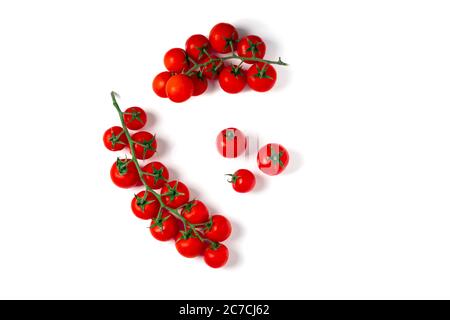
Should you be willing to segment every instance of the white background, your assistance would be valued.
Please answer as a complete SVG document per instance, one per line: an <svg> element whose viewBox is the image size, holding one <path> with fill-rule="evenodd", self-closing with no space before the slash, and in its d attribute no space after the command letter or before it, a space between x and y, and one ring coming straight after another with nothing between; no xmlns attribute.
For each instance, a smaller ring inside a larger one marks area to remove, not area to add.
<svg viewBox="0 0 450 320"><path fill-rule="evenodd" d="M446 1L247 1L170 1L3 1L0 6L1 49L0 54L1 117L0 274L0 298L325 298L450 298L450 150L449 146L450 128L450 3ZM212 209L231 218L235 231L228 243L232 255L228 268L211 270L201 261L181 258L171 243L159 243L149 235L147 222L139 221L130 212L129 203L135 190L118 190L109 181L109 168L117 156L104 149L101 138L105 129L119 122L108 95L112 89L121 93L121 106L142 105L152 116L151 132L156 132L160 140L159 158ZM248 91L236 96L223 93L216 86L205 95L178 106L155 96L151 90L152 77L163 69L162 56L171 47L183 46L188 35L207 32L220 20L235 24L242 33L256 33L268 42L268 58L282 56L291 66L278 69L279 80L275 89L266 95ZM235 194L222 175L242 167L257 171L254 153L248 159L226 160L217 155L214 144L217 131L234 125L263 143L280 142L291 152L291 163L285 174L276 177L258 176L258 190L248 195Z"/></svg>

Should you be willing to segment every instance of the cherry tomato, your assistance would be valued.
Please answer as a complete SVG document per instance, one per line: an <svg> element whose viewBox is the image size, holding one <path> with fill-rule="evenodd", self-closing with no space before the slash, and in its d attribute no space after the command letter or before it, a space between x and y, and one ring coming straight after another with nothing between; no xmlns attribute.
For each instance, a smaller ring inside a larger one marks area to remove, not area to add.
<svg viewBox="0 0 450 320"><path fill-rule="evenodd" d="M127 109L126 109L124 113L124 120L126 125L128 129L133 130L138 130L142 128L146 125L147 120L147 116L145 112L142 108L138 107L131 107Z"/></svg>
<svg viewBox="0 0 450 320"><path fill-rule="evenodd" d="M237 47L237 53L240 57L251 58L257 58L261 59L265 57L264 56L266 51L266 45L260 37L254 35L250 35L243 38L238 42ZM246 63L253 64L257 61L248 61L247 59Z"/></svg>
<svg viewBox="0 0 450 320"><path fill-rule="evenodd" d="M276 70L270 64L258 63L253 65L248 69L247 74L247 82L250 88L258 92L265 92L271 89L274 85L277 79L277 75Z"/></svg>
<svg viewBox="0 0 450 320"><path fill-rule="evenodd" d="M219 23L212 28L209 35L209 41L212 48L216 51L220 53L230 53L232 50L232 45L234 49L238 38L238 33L235 27L230 24L226 23Z"/></svg>
<svg viewBox="0 0 450 320"><path fill-rule="evenodd" d="M189 190L184 183L175 180L167 183L162 187L161 192L161 199L164 204L169 207L175 209L185 204L189 201Z"/></svg>
<svg viewBox="0 0 450 320"><path fill-rule="evenodd" d="M202 94L207 90L208 86L208 81L202 72L197 72L190 76L190 77L193 83L194 90L193 92L193 96L197 96Z"/></svg>
<svg viewBox="0 0 450 320"><path fill-rule="evenodd" d="M131 137L134 142L134 146L136 158L142 160L148 159L153 156L157 149L157 143L156 139L154 135L148 132L144 131L140 131L132 135Z"/></svg>
<svg viewBox="0 0 450 320"><path fill-rule="evenodd" d="M289 162L289 155L287 150L281 145L273 143L271 143L262 147L259 151L257 157L257 161L259 169L266 174L272 176L277 175L284 171L287 166Z"/></svg>
<svg viewBox="0 0 450 320"><path fill-rule="evenodd" d="M191 78L183 74L179 74L174 76L173 76L167 81L166 88L166 93L169 99L174 102L178 103L183 102L189 99L193 95L194 91L194 86Z"/></svg>
<svg viewBox="0 0 450 320"><path fill-rule="evenodd" d="M183 49L179 48L173 48L166 52L166 53L164 57L164 64L168 71L176 73L181 73L181 72L189 70L190 66L190 64L186 53Z"/></svg>
<svg viewBox="0 0 450 320"><path fill-rule="evenodd" d="M144 173L144 179L146 183L150 188L155 190L159 189L168 181L169 177L169 172L167 168L160 162L154 161L156 162L150 162L141 169Z"/></svg>
<svg viewBox="0 0 450 320"><path fill-rule="evenodd" d="M209 212L207 208L204 204L204 203L198 200L194 200L185 205L181 212L182 216L189 222L193 224L199 224L207 222L209 218Z"/></svg>
<svg viewBox="0 0 450 320"><path fill-rule="evenodd" d="M118 159L112 166L110 171L110 175L112 180L115 185L121 188L130 188L136 186L139 180L139 175L136 167L133 161L129 159Z"/></svg>
<svg viewBox="0 0 450 320"><path fill-rule="evenodd" d="M167 241L173 239L177 235L179 231L177 219L172 216L171 214L166 211L165 210L162 214L160 219L153 219L150 228L151 233L154 238L160 241Z"/></svg>
<svg viewBox="0 0 450 320"><path fill-rule="evenodd" d="M212 62L207 65L202 67L201 70L202 74L207 78L213 80L217 79L224 65L223 65L222 61L218 60L213 62ZM212 60L218 59L218 57L214 55L209 56L211 57L206 56L200 61L200 65L208 62Z"/></svg>
<svg viewBox="0 0 450 320"><path fill-rule="evenodd" d="M177 237L176 246L177 251L183 256L187 258L192 258L196 257L200 255L204 252L205 248L205 244L199 239L190 231L180 233Z"/></svg>
<svg viewBox="0 0 450 320"><path fill-rule="evenodd" d="M167 98L166 87L167 81L171 78L172 74L167 71L166 71L159 73L154 79L152 85L153 90L159 97L163 98Z"/></svg>
<svg viewBox="0 0 450 320"><path fill-rule="evenodd" d="M114 126L105 131L104 135L103 136L103 140L105 147L109 150L113 151L117 151L122 150L126 145L127 147L128 143L125 133L124 133L122 128L117 126Z"/></svg>
<svg viewBox="0 0 450 320"><path fill-rule="evenodd" d="M208 40L205 36L200 34L195 34L197 35L193 35L187 39L186 44L186 51L189 56L196 61L198 61L206 55L207 54L205 52L209 53L210 51L210 45Z"/></svg>
<svg viewBox="0 0 450 320"><path fill-rule="evenodd" d="M240 193L246 193L250 191L255 187L256 181L254 174L250 171L246 169L239 169L241 170L237 170L234 174L230 175L231 177L232 178L228 181L233 184L232 185L234 190Z"/></svg>
<svg viewBox="0 0 450 320"><path fill-rule="evenodd" d="M207 265L213 268L219 268L224 266L227 262L229 257L229 253L228 249L225 245L216 243L213 243L209 246L208 246L204 252L204 260Z"/></svg>
<svg viewBox="0 0 450 320"><path fill-rule="evenodd" d="M218 135L216 139L216 146L218 151L223 157L230 158L235 158L239 156L246 150L247 146L247 140L244 134L239 130L235 128L228 128L221 131Z"/></svg>
<svg viewBox="0 0 450 320"><path fill-rule="evenodd" d="M147 196L145 191L141 191L134 197L131 203L131 207L134 214L139 218L144 220L148 220L157 217L160 208L160 204L158 200L151 192L147 192Z"/></svg>
<svg viewBox="0 0 450 320"><path fill-rule="evenodd" d="M210 240L216 242L221 242L226 240L230 236L232 229L231 224L228 219L221 215L212 215L210 222L206 226L205 236Z"/></svg>
<svg viewBox="0 0 450 320"><path fill-rule="evenodd" d="M220 73L219 78L219 83L222 89L227 93L234 94L238 93L242 91L246 84L246 76L245 71L240 67L233 65L225 67Z"/></svg>

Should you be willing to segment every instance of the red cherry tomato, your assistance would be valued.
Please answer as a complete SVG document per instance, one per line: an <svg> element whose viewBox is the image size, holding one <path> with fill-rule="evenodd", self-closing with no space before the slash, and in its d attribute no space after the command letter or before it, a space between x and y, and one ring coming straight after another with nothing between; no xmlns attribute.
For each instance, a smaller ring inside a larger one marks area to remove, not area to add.
<svg viewBox="0 0 450 320"><path fill-rule="evenodd" d="M231 94L235 94L241 92L244 88L246 84L246 76L245 71L240 67L233 65L225 67L220 73L219 78L219 83L222 89L226 92Z"/></svg>
<svg viewBox="0 0 450 320"><path fill-rule="evenodd" d="M186 44L186 51L189 56L196 61L198 61L210 52L210 45L208 40L205 36L200 34L195 34L197 35L193 35L187 39Z"/></svg>
<svg viewBox="0 0 450 320"><path fill-rule="evenodd" d="M155 190L159 189L168 181L169 177L169 172L167 168L160 162L155 161L149 163L142 168L142 170L144 173L144 179L146 183L150 188Z"/></svg>
<svg viewBox="0 0 450 320"><path fill-rule="evenodd" d="M225 245L221 244L213 243L209 246L208 246L204 252L204 260L207 265L213 268L219 268L224 266L227 262L229 257L229 253L228 249Z"/></svg>
<svg viewBox="0 0 450 320"><path fill-rule="evenodd" d="M219 60L212 62L201 68L201 71L204 76L205 77L209 79L213 80L217 79L221 71L224 66L222 62ZM206 56L200 61L200 65L208 62L212 60L218 59L218 57L214 55L209 56L211 57Z"/></svg>
<svg viewBox="0 0 450 320"><path fill-rule="evenodd" d="M232 231L232 226L228 219L221 215L213 215L210 222L206 226L205 236L210 240L216 242L222 242L226 240L230 235Z"/></svg>
<svg viewBox="0 0 450 320"><path fill-rule="evenodd" d="M147 196L145 191L141 191L134 197L131 203L131 207L134 214L139 218L144 220L148 220L157 217L160 208L160 204L158 200L151 192L147 192Z"/></svg>
<svg viewBox="0 0 450 320"><path fill-rule="evenodd" d="M254 174L250 171L246 169L240 169L235 172L235 173L231 175L231 179L228 181L233 184L232 185L234 190L240 193L246 193L250 191L255 187L256 181Z"/></svg>
<svg viewBox="0 0 450 320"><path fill-rule="evenodd" d="M274 85L277 79L277 75L276 71L272 65L262 63L258 63L253 65L248 69L247 74L247 82L250 88L258 92L265 92L271 89Z"/></svg>
<svg viewBox="0 0 450 320"><path fill-rule="evenodd" d="M209 35L209 41L212 48L216 51L220 53L230 53L232 50L232 46L234 49L238 38L238 33L235 27L230 24L226 23L219 23L212 28Z"/></svg>
<svg viewBox="0 0 450 320"><path fill-rule="evenodd" d="M185 204L189 201L189 190L183 182L173 180L167 183L162 187L161 192L161 199L164 204L169 207L175 209L180 207Z"/></svg>
<svg viewBox="0 0 450 320"><path fill-rule="evenodd" d="M277 175L284 171L287 166L289 162L289 153L282 145L271 143L262 147L259 151L257 157L257 161L259 169L266 174L272 176Z"/></svg>
<svg viewBox="0 0 450 320"><path fill-rule="evenodd" d="M257 58L261 59L265 57L264 56L266 51L266 45L260 37L254 35L250 35L241 39L237 45L237 53L240 57L251 58ZM246 63L253 64L257 61L251 61L247 60Z"/></svg>
<svg viewBox="0 0 450 320"><path fill-rule="evenodd" d="M189 99L193 95L194 91L194 86L191 78L183 74L179 74L174 76L173 76L167 81L166 88L166 93L169 99L174 102L178 103L183 102Z"/></svg>
<svg viewBox="0 0 450 320"><path fill-rule="evenodd" d="M193 83L194 88L193 95L193 96L197 96L202 94L207 90L208 86L208 81L204 75L200 72L197 72L190 76L190 77Z"/></svg>
<svg viewBox="0 0 450 320"><path fill-rule="evenodd" d="M124 120L126 125L128 129L133 130L138 130L143 128L146 124L147 120L147 116L145 112L142 108L138 107L131 107L127 109L126 109L124 113Z"/></svg>
<svg viewBox="0 0 450 320"><path fill-rule="evenodd" d="M129 159L118 159L112 166L110 171L110 175L112 180L115 185L121 188L130 188L136 186L139 180L139 175L136 167L133 161Z"/></svg>
<svg viewBox="0 0 450 320"><path fill-rule="evenodd" d="M117 126L114 126L105 131L104 135L103 136L103 140L105 147L109 150L113 151L117 151L122 150L126 145L127 147L128 143L125 133L124 133L122 128Z"/></svg>
<svg viewBox="0 0 450 320"><path fill-rule="evenodd" d="M216 146L218 151L223 157L230 158L235 158L239 156L246 150L247 146L247 140L244 134L239 130L235 128L228 128L221 131L218 135L216 139Z"/></svg>
<svg viewBox="0 0 450 320"><path fill-rule="evenodd" d="M166 52L166 53L164 57L164 64L168 71L176 73L181 73L181 72L189 70L190 66L190 64L186 53L183 49L179 48L173 48Z"/></svg>
<svg viewBox="0 0 450 320"><path fill-rule="evenodd" d="M167 82L171 77L172 76L170 72L166 71L159 73L154 79L152 85L153 90L159 97L163 98L167 98L166 87Z"/></svg>
<svg viewBox="0 0 450 320"><path fill-rule="evenodd" d="M149 229L151 233L154 238L160 241L167 241L173 239L179 233L178 223L177 219L172 216L171 214L166 211L164 211L161 216L161 219L153 219Z"/></svg>
<svg viewBox="0 0 450 320"><path fill-rule="evenodd" d="M187 258L192 258L196 257L200 255L204 252L205 248L205 244L192 233L188 231L188 232L181 233L177 236L176 247L177 251L183 256Z"/></svg>
<svg viewBox="0 0 450 320"><path fill-rule="evenodd" d="M157 143L156 139L154 135L148 132L144 131L140 131L132 135L131 139L135 142L134 144L135 154L137 159L143 160L151 158L157 150Z"/></svg>
<svg viewBox="0 0 450 320"><path fill-rule="evenodd" d="M192 224L199 224L207 222L209 218L209 212L207 208L204 204L204 203L198 200L194 200L185 205L186 206L182 209L181 213L184 218L189 222Z"/></svg>

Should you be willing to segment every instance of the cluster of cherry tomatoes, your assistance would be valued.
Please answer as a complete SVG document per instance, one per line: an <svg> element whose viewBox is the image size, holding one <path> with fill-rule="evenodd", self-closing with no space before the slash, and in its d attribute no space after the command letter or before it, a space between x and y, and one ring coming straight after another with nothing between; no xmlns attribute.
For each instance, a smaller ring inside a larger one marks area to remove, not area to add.
<svg viewBox="0 0 450 320"><path fill-rule="evenodd" d="M208 89L208 80L218 80L220 86L225 92L233 94L241 92L246 85L257 92L266 92L273 87L277 79L277 73L272 64L287 65L280 60L276 61L264 60L266 45L260 37L255 35L249 35L239 39L238 31L233 25L226 23L219 23L212 28L208 38L200 34L193 35L186 40L185 49L179 48L173 48L166 52L164 59L164 64L167 70L160 73L154 78L152 86L155 93L162 98L168 98L174 102L184 102L192 96L202 95ZM243 68L244 62L251 65L248 70ZM238 64L232 63L233 59L241 62Z"/></svg>
<svg viewBox="0 0 450 320"><path fill-rule="evenodd" d="M264 173L271 176L277 175L283 172L286 168L289 162L289 153L282 145L274 143L269 143L258 150L257 159L258 168ZM230 158L236 158L244 153L247 148L248 142L246 137L241 130L234 128L228 128L221 131L216 138L216 146L218 151L223 157ZM247 193L254 189L256 182L255 175L250 171L246 169L238 169L235 173L226 175L230 177L229 181L232 185L234 190L240 193Z"/></svg>
<svg viewBox="0 0 450 320"><path fill-rule="evenodd" d="M190 200L190 193L188 188L183 182L176 180L170 180L170 173L165 165L157 161L152 161L141 168L136 166L136 162L127 158L118 158L111 168L110 175L113 182L117 187L126 188L145 186L146 188L135 195L131 202L131 208L136 217L145 220L151 220L150 227L150 233L156 240L167 241L174 239L176 248L181 255L188 258L192 258L203 255L206 264L214 268L225 266L229 255L227 247L221 243L230 236L232 229L230 222L226 217L218 214L210 215L207 206L200 200ZM154 135L146 131L139 131L131 135L128 130L140 130L146 125L147 117L144 111L138 107L130 107L122 113L123 121L127 129L117 126L109 128L103 135L103 141L106 148L112 151L119 151L127 148L133 157L140 160L148 160L154 155L157 149L157 141ZM131 142L127 135L131 136Z"/></svg>

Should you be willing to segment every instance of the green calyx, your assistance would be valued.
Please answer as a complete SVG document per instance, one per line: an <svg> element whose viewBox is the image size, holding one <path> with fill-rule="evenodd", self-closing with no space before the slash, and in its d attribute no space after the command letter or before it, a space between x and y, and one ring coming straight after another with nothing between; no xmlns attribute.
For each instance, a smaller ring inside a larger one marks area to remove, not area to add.
<svg viewBox="0 0 450 320"><path fill-rule="evenodd" d="M118 144L122 144L125 145L125 143L124 142L120 140L121 136L125 133L124 132L123 130L119 135L115 135L113 131L111 129L111 137L109 139L113 148Z"/></svg>
<svg viewBox="0 0 450 320"><path fill-rule="evenodd" d="M227 181L232 184L235 184L236 182L240 177L234 174L227 174L224 176L228 176L230 178Z"/></svg>
<svg viewBox="0 0 450 320"><path fill-rule="evenodd" d="M218 249L221 245L220 243L216 242L211 242L210 247L210 249L214 250L214 251Z"/></svg>
<svg viewBox="0 0 450 320"><path fill-rule="evenodd" d="M169 216L165 216L167 217L157 217L153 222L150 227L150 228L159 227L162 231L164 228L164 227L163 223L171 217Z"/></svg>
<svg viewBox="0 0 450 320"><path fill-rule="evenodd" d="M231 73L236 77L237 77L243 74L242 72L242 68L240 66L232 65L231 68Z"/></svg>
<svg viewBox="0 0 450 320"><path fill-rule="evenodd" d="M171 202L172 201L178 196L183 195L184 195L184 193L178 192L177 187L178 189L178 180L172 188L168 183L167 185L168 191L165 193L161 195L164 196L168 196Z"/></svg>
<svg viewBox="0 0 450 320"><path fill-rule="evenodd" d="M145 211L145 206L154 202L156 201L154 200L147 201L147 193L142 197L137 196L139 195L135 195L136 201L136 203L142 211Z"/></svg>
<svg viewBox="0 0 450 320"><path fill-rule="evenodd" d="M153 146L154 141L155 143L156 135L154 135L151 139L147 140L145 140L139 143L143 148L143 157L145 158L146 153L149 151L155 151L156 153L156 149Z"/></svg>
<svg viewBox="0 0 450 320"><path fill-rule="evenodd" d="M120 175L125 175L128 171L128 166L132 160L128 160L128 159L123 160L119 158L117 158L116 162L116 166Z"/></svg>
<svg viewBox="0 0 450 320"><path fill-rule="evenodd" d="M163 176L163 172L164 172L163 168L159 169L156 169L152 163L152 173L144 172L145 175L152 176L154 180L154 183L156 183L161 180L166 181L165 177Z"/></svg>
<svg viewBox="0 0 450 320"><path fill-rule="evenodd" d="M268 79L274 79L271 76L267 75L268 64L264 64L264 65L261 69L257 64L256 67L258 72L253 76L256 77L263 79L263 78Z"/></svg>
<svg viewBox="0 0 450 320"><path fill-rule="evenodd" d="M226 130L225 135L226 139L229 140L233 140L235 138L235 134L233 130Z"/></svg>
<svg viewBox="0 0 450 320"><path fill-rule="evenodd" d="M284 167L284 163L281 161L281 157L282 157L284 153L285 152L281 151L278 153L276 153L274 149L271 146L271 156L267 158L274 163L275 163L279 165L283 168Z"/></svg>
<svg viewBox="0 0 450 320"><path fill-rule="evenodd" d="M252 56L255 57L257 52L259 52L258 47L258 46L262 44L264 42L260 42L254 43L248 38L247 39L247 43L248 41L249 48L247 48L246 52L252 52Z"/></svg>
<svg viewBox="0 0 450 320"><path fill-rule="evenodd" d="M183 206L183 211L190 212L191 212L192 209L196 204L194 200L189 202Z"/></svg>

